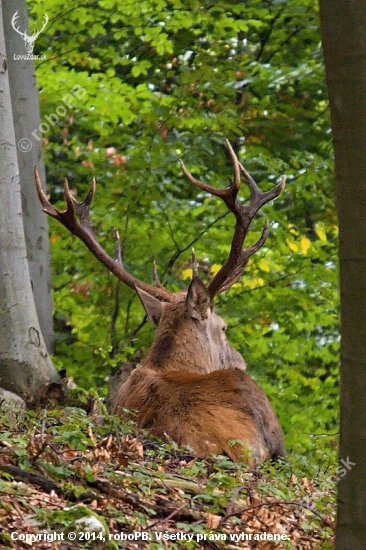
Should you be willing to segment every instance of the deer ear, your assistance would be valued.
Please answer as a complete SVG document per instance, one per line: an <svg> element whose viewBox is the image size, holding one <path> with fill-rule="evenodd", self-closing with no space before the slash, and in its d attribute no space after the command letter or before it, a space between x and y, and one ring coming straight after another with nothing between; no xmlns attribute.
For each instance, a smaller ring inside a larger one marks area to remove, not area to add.
<svg viewBox="0 0 366 550"><path fill-rule="evenodd" d="M143 290L139 289L136 285L135 289L137 294L139 298L150 321L152 321L155 325L159 324L162 312L162 304L159 300Z"/></svg>
<svg viewBox="0 0 366 550"><path fill-rule="evenodd" d="M202 320L207 318L209 308L211 308L211 299L209 295L206 287L199 277L195 276L189 286L186 301L186 307L189 314L193 319Z"/></svg>

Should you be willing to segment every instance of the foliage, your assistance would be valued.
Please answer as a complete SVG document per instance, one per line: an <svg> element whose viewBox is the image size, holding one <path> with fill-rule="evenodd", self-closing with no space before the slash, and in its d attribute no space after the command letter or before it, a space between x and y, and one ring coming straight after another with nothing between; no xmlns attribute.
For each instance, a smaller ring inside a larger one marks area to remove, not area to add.
<svg viewBox="0 0 366 550"><path fill-rule="evenodd" d="M139 548L158 550L168 547L174 549L211 548L214 540L215 548L226 548L230 541L240 542L240 548L253 547L245 544L242 533L259 536L268 533L285 535L282 541L275 544L277 549L331 548L333 533L336 468L333 454L329 449L317 452L317 456L296 454L281 462L263 465L259 470L253 471L222 456L207 460L196 460L185 451L149 438L132 424L123 424L118 418L106 416L103 423L99 423L96 414L98 404L91 395L93 415L77 407L67 407L30 412L3 407L0 416L0 544L5 548L24 548L22 542L11 538L10 533L45 536L63 533L68 548L127 548ZM126 536L145 533L147 538L132 542ZM94 531L84 527L90 518L98 523ZM177 533L192 535L190 541L177 540ZM42 548L51 548L56 543L42 538ZM255 547L263 550L269 544L262 539ZM76 540L69 537L69 533L76 533Z"/></svg>
<svg viewBox="0 0 366 550"><path fill-rule="evenodd" d="M264 215L271 219L271 234L265 246L250 263L241 281L218 300L217 309L228 321L230 342L245 355L251 373L271 398L286 434L288 449L315 449L325 437L331 447L337 427L338 309L336 247L337 240L328 113L319 36L316 0L239 1L145 0L141 2L104 0L87 3L78 0L68 7L59 0L40 0L29 3L32 30L47 12L51 24L37 39L35 53L45 54L48 60L36 62L43 122L48 121L68 93L67 113L42 133L51 199L61 199L62 179L67 176L73 190L82 196L94 174L99 185L93 211L93 225L100 241L113 255L113 231L117 228L122 236L124 263L139 278L150 281L152 261L156 258L162 280L172 291L187 283L190 249L193 244L200 262L200 274L207 279L223 263L229 250L233 221L218 201L192 188L182 177L177 161L181 157L196 176L216 186L225 186L232 175L222 138L228 137L248 169L263 189L285 172L288 179L287 191L254 222L250 240L261 232ZM103 386L111 368L128 359L140 346L149 347L153 331L145 322L137 299L108 275L80 244L52 222L55 319L59 333L55 362L86 387Z"/></svg>

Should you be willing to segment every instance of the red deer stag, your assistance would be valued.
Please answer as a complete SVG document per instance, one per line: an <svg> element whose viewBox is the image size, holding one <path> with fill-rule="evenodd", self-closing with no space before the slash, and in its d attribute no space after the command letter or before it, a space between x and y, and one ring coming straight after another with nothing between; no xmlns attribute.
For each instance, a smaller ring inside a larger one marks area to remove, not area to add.
<svg viewBox="0 0 366 550"><path fill-rule="evenodd" d="M268 232L267 221L258 242L243 250L243 244L252 220L262 206L279 195L284 188L285 180L267 192L262 192L239 161L230 143L226 141L233 166L233 181L227 189L217 189L195 179L181 161L184 174L193 185L206 192L221 198L237 219L228 259L207 286L198 277L195 267L192 281L187 289L172 294L163 287L155 275L155 286L139 280L125 270L119 252L114 259L105 252L95 239L90 225L89 210L95 190L95 179L84 201L80 202L73 199L65 179L66 211L59 211L50 204L42 190L37 171L35 176L39 198L46 213L60 221L72 233L81 239L98 260L124 283L136 291L149 318L157 327L156 336L151 348L141 366L136 368L119 390L114 409L116 413L123 415L126 409L136 412L136 423L159 437L167 436L180 445L190 447L197 456L226 453L235 461L243 460L253 466L269 458L274 458L285 454L282 430L265 394L244 371L246 366L242 356L230 346L225 334L226 324L213 310L213 300L216 295L230 288L240 277L251 255L264 245ZM249 204L242 204L237 199L242 174L250 191Z"/></svg>

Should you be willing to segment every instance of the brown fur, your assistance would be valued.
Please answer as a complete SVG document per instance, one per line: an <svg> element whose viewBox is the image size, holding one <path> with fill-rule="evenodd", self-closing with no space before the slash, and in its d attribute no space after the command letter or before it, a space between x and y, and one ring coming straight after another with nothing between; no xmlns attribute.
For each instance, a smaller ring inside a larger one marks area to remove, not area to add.
<svg viewBox="0 0 366 550"><path fill-rule="evenodd" d="M143 364L134 370L126 382L121 386L114 409L117 414L124 414L123 409L135 411L137 424L159 437L167 436L180 445L190 447L197 456L204 457L210 454L227 454L235 461L245 460L251 466L270 458L275 458L285 454L282 430L266 396L258 386L244 371L245 363L240 354L231 347L224 334L225 325L221 318L214 314L211 307L202 308L195 296L196 310L187 306L189 295L185 301L174 304L163 304L160 314L153 313L158 323L156 338Z"/></svg>
<svg viewBox="0 0 366 550"><path fill-rule="evenodd" d="M136 369L131 375L129 380L121 389L116 411L121 411L121 407L137 411L136 420L139 426L145 428L158 437L168 436L180 445L189 446L197 456L203 457L213 453L218 454L227 453L234 461L246 460L253 465L267 459L285 455L282 431L266 396L253 380L241 370L215 371L206 375L198 375L184 372L172 371L162 374L144 366ZM232 440L241 440L243 444L229 445Z"/></svg>

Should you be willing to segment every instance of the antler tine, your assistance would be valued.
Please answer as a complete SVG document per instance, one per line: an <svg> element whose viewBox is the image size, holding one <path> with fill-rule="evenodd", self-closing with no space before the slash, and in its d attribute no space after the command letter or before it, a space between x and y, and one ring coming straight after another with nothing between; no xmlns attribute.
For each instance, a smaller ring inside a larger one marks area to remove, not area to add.
<svg viewBox="0 0 366 550"><path fill-rule="evenodd" d="M273 188L265 192L261 191L255 181L245 168L240 162L239 164L239 168L244 177L250 191L250 202L246 207L248 210L248 214L254 216L259 209L265 204L275 198L284 190L286 182L286 177L282 176L279 184L278 184Z"/></svg>
<svg viewBox="0 0 366 550"><path fill-rule="evenodd" d="M187 179L195 186L209 193L217 196L221 196L223 190L218 189L214 188L211 186L202 182L194 177L188 170L185 165L183 161L180 159L179 161L183 172Z"/></svg>
<svg viewBox="0 0 366 550"><path fill-rule="evenodd" d="M192 273L192 279L198 276L198 264L194 248L192 248L191 255Z"/></svg>
<svg viewBox="0 0 366 550"><path fill-rule="evenodd" d="M79 238L102 264L125 284L134 290L138 288L143 290L162 301L171 302L175 296L163 287L156 287L141 281L127 272L123 265L120 249L119 236L117 231L116 236L115 259L108 255L102 247L96 240L90 226L90 206L95 191L96 183L94 178L93 180L90 189L83 201L79 202L72 196L66 178L64 183L65 197L67 208L65 211L60 211L51 204L43 191L37 169L35 167L35 179L38 196L43 208L44 212L58 220L63 225L73 234ZM80 218L78 220L75 214Z"/></svg>
<svg viewBox="0 0 366 550"><path fill-rule="evenodd" d="M122 266L123 266L120 237L118 230L115 230L115 261L121 265Z"/></svg>
<svg viewBox="0 0 366 550"><path fill-rule="evenodd" d="M49 215L53 217L58 218L59 211L51 204L47 198L46 194L44 193L42 185L38 171L36 165L34 168L34 172L36 187L37 194L42 206L43 211Z"/></svg>
<svg viewBox="0 0 366 550"><path fill-rule="evenodd" d="M34 167L34 173L37 193L44 212L58 220L69 229L69 231L78 236L80 226L87 231L92 234L90 225L89 212L90 206L95 190L96 183L94 177L90 190L85 198L81 203L75 200L70 191L67 179L64 180L64 196L67 204L67 208L65 211L61 211L53 206L47 198L43 190L37 167ZM75 216L75 212L80 216L80 224L77 220Z"/></svg>
<svg viewBox="0 0 366 550"><path fill-rule="evenodd" d="M68 206L68 210L74 214L75 210L78 215L80 219L80 222L83 228L92 233L90 221L90 207L95 193L96 187L96 179L93 177L91 185L87 194L84 199L80 202L75 199L72 195L70 191L67 179L65 177L64 184L64 196Z"/></svg>
<svg viewBox="0 0 366 550"><path fill-rule="evenodd" d="M179 161L184 174L191 183L197 187L215 196L221 197L230 210L234 209L234 205L240 186L240 164L234 151L229 141L226 139L226 143L233 166L233 180L230 186L225 189L219 189L202 182L194 177L188 170L182 160Z"/></svg>
<svg viewBox="0 0 366 550"><path fill-rule="evenodd" d="M153 262L153 278L155 286L159 288L164 288L160 281L157 270L157 268L155 260Z"/></svg>
<svg viewBox="0 0 366 550"><path fill-rule="evenodd" d="M237 194L239 190L240 186L240 164L238 160L237 156L229 140L226 137L225 142L227 147L230 155L233 166L233 172L234 176L233 181L231 186L234 191L235 188Z"/></svg>

